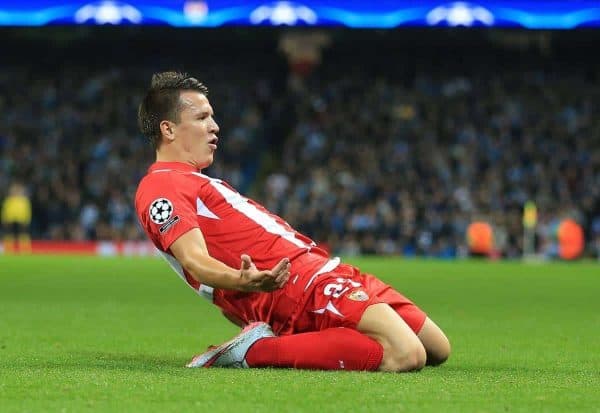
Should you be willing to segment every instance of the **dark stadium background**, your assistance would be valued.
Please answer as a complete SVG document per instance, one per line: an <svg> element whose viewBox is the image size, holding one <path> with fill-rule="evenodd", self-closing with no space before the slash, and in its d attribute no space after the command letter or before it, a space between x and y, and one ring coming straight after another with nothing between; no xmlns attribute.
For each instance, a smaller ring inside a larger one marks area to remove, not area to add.
<svg viewBox="0 0 600 413"><path fill-rule="evenodd" d="M154 71L172 69L187 71L206 83L221 131L217 161L206 173L224 178L339 255L380 254L411 256L459 257L469 255L466 233L468 223L480 219L493 224L500 256L519 257L523 254L523 203L529 199L537 202L539 218L536 233L536 252L543 257L557 257L556 227L562 218L573 218L583 227L586 241L584 257L600 257L600 194L599 31L591 29L564 31L533 31L486 29L419 29L377 30L264 28L178 29L163 27L50 27L34 28L1 28L0 103L3 127L0 133L0 200L13 180L25 181L33 206L32 236L34 240L73 241L144 241L131 205L136 185L154 155L135 125L137 104ZM309 71L305 64L292 65L280 46L282 38L292 33L306 36L317 32L328 39L318 62Z"/></svg>

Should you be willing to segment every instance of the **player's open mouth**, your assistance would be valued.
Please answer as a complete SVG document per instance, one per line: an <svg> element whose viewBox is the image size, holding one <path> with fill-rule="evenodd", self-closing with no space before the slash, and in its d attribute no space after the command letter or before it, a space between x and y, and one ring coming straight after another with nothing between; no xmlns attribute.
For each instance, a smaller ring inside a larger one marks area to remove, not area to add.
<svg viewBox="0 0 600 413"><path fill-rule="evenodd" d="M218 149L217 148L218 136L217 138L216 136L210 139L209 139L208 143L210 148L214 150Z"/></svg>

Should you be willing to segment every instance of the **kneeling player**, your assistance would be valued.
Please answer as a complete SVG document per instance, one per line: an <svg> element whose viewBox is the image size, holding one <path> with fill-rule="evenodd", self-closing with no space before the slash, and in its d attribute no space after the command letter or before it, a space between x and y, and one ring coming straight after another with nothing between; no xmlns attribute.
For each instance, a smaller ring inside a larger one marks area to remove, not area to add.
<svg viewBox="0 0 600 413"><path fill-rule="evenodd" d="M156 161L137 187L136 208L140 221L149 237L179 275L199 294L210 299L232 320L245 327L237 337L194 358L189 367L290 367L308 369L328 369L402 371L418 370L426 364L436 365L446 361L450 352L449 342L437 325L409 300L375 277L330 257L309 238L297 232L286 222L257 203L244 197L223 181L205 175L200 171L212 164L217 145L219 128L213 117L213 110L207 98L207 89L194 78L179 73L167 72L154 75L151 86L139 108L139 125L156 150Z"/></svg>

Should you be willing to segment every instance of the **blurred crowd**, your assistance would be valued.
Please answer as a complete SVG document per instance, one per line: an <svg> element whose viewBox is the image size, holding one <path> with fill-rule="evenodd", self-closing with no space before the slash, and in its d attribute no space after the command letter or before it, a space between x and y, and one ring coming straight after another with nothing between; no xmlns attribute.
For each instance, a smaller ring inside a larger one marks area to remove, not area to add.
<svg viewBox="0 0 600 413"><path fill-rule="evenodd" d="M129 69L92 70L79 67L44 76L34 69L15 67L0 72L0 89L7 92L0 97L0 106L5 128L0 133L0 188L8 188L11 180L26 184L32 203L32 218L31 231L34 238L58 240L133 240L143 239L132 204L137 184L154 158L149 143L144 140L137 127L137 108L152 76L151 70L141 68ZM259 79L252 79L252 87L239 93L238 85L246 81L238 76L219 80L221 67L215 67L207 82L210 87L211 99L218 101L219 119L222 128L227 131L227 145L222 145L212 172L246 192L258 171L261 146L256 144L269 122L262 116L261 105L272 97L268 85ZM0 198L7 194L0 190Z"/></svg>
<svg viewBox="0 0 600 413"><path fill-rule="evenodd" d="M493 225L497 245L505 257L521 256L523 245L522 211L525 202L532 199L539 207L537 250L550 250L555 222L568 216L583 225L588 243L587 255L600 255L600 106L600 84L595 74L537 67L525 69L517 65L495 71L493 66L471 71L442 70L434 64L401 75L388 65L384 71L350 69L348 63L326 56L320 67L301 75L288 74L277 66L272 72L218 62L186 69L206 83L221 131L217 160L207 173L225 180L337 254L392 254L450 257L467 255L466 226L474 220L485 220ZM0 199L12 181L24 182L32 203L32 238L60 240L144 240L132 206L136 185L155 156L136 128L137 107L155 69L148 66L71 67L48 73L37 67L7 66L0 71L0 111L4 123L0 135Z"/></svg>
<svg viewBox="0 0 600 413"><path fill-rule="evenodd" d="M557 222L565 218L573 218L587 229L587 238L598 245L600 238L600 109L596 103L600 97L600 87L581 74L545 73L541 70L523 73L484 73L472 76L437 76L421 73L409 84L394 83L388 79L367 80L357 75L342 75L335 79L311 78L307 87L294 95L297 122L285 145L280 170L267 177L262 197L267 206L319 240L325 240L341 254L378 253L447 257L468 254L465 235L468 224L476 220L488 221L494 228L497 246L506 257L520 256L523 248L523 206L528 199L536 202L540 215L538 230L538 251L552 253Z"/></svg>

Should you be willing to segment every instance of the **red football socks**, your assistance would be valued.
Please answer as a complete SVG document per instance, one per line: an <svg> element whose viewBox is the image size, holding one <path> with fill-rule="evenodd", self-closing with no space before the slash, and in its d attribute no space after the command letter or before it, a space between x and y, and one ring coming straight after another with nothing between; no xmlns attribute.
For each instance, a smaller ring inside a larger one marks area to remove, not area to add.
<svg viewBox="0 0 600 413"><path fill-rule="evenodd" d="M250 367L274 367L325 370L361 370L372 371L377 370L381 362L383 354L382 346L371 338L354 330L346 328L331 328L326 330L269 338L265 338L258 341L251 347L246 355L246 361Z"/></svg>

